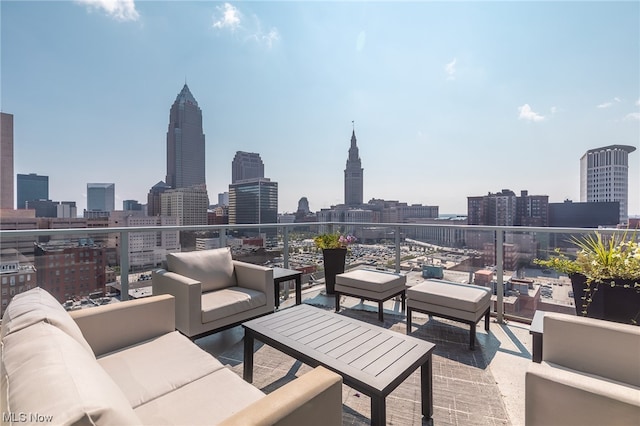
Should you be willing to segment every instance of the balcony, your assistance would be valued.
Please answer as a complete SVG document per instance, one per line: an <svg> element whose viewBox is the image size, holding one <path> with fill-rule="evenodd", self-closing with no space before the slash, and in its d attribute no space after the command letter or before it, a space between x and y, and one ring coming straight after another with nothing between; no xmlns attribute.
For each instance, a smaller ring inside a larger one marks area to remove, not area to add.
<svg viewBox="0 0 640 426"><path fill-rule="evenodd" d="M567 279L549 271L537 269L528 264L533 257L542 257L556 246L563 247L568 236L592 233L592 229L501 227L341 223L260 225L260 234L270 229L272 247L267 250L238 249L233 251L238 259L292 268L307 267L303 280L303 302L331 310L334 299L325 295L321 256L307 241L320 231L347 231L358 236L359 244L352 246L347 268L379 268L406 274L409 286L424 281L422 266L435 266L442 269L445 279L462 283L478 280L494 289L490 332L478 326L476 351L468 349L468 326L453 321L417 315L415 334L436 344L434 364L434 424L466 425L471 424L524 425L525 372L532 359L531 320L536 309L575 313ZM39 265L57 271L69 270L69 276L84 276L87 271L110 281L106 294L119 292L122 300L148 296L149 271L158 266L145 264L155 256L145 257L130 249L133 241L142 241L141 235L154 235L144 241L160 241L159 234L171 232L196 234L217 240L219 245L226 246L233 233L256 228L256 225L36 230L2 231L3 250L10 245L25 247L36 242L59 241L55 257ZM265 346L256 353L254 383L267 393L280 386L308 367ZM387 398L387 422L395 424L423 424L419 410L419 380L409 379ZM242 327L236 327L196 340L197 344L242 376ZM345 386L343 390L343 424L369 424L370 413L368 398ZM345 296L342 305L343 314L376 324L377 304ZM104 268L115 271L113 277L96 266L103 262L99 256L78 255L64 250L64 241L82 241L86 244L92 239L104 257ZM396 299L384 303L385 317L384 327L403 332L406 320ZM95 287L85 285L86 295L58 294L72 307L106 303L106 295L86 297L95 292ZM3 298L42 282L35 278L22 280L16 274L14 282L2 280ZM294 304L293 292L285 285L281 292L280 311ZM144 250L144 243L136 245L136 250ZM472 241L475 248L460 244ZM65 273L59 275L63 289ZM620 231L602 230L603 234ZM47 272L37 267L38 274ZM55 281L57 274L48 274Z"/></svg>

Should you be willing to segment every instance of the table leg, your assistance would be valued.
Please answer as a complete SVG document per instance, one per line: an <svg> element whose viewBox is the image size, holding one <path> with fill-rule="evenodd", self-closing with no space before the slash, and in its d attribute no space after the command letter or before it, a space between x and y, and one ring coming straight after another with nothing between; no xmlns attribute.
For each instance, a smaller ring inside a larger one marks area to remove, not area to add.
<svg viewBox="0 0 640 426"><path fill-rule="evenodd" d="M533 345L532 352L533 350L532 357L532 361L537 363L541 363L542 359L542 344L543 346L542 337L543 337L542 333L532 333L532 341Z"/></svg>
<svg viewBox="0 0 640 426"><path fill-rule="evenodd" d="M371 396L371 426L386 425L386 404L385 397L377 396Z"/></svg>
<svg viewBox="0 0 640 426"><path fill-rule="evenodd" d="M275 308L277 309L279 308L280 300L279 289L280 291L280 282L278 281L274 281L275 299Z"/></svg>
<svg viewBox="0 0 640 426"><path fill-rule="evenodd" d="M296 285L295 289L296 295L296 305L300 305L302 302L301 292L302 288L302 275L297 275L295 281Z"/></svg>
<svg viewBox="0 0 640 426"><path fill-rule="evenodd" d="M253 353L254 345L254 338L252 333L245 328L244 345L244 356L243 375L243 379L249 383L252 383L253 379L253 371L254 351Z"/></svg>
<svg viewBox="0 0 640 426"><path fill-rule="evenodd" d="M433 415L433 391L432 368L432 358L430 355L428 359L421 367L421 396L422 414L429 420Z"/></svg>

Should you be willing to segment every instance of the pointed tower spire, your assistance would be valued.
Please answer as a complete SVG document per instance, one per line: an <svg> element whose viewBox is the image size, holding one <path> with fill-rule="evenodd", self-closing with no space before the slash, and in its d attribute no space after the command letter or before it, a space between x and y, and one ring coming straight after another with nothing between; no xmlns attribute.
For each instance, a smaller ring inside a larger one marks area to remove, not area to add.
<svg viewBox="0 0 640 426"><path fill-rule="evenodd" d="M345 187L345 205L354 207L363 204L363 169L361 165L361 160L359 156L359 150L357 146L357 140L355 134L355 127L353 119L352 121L352 134L350 147L348 151L348 158L346 163L346 167L344 171Z"/></svg>

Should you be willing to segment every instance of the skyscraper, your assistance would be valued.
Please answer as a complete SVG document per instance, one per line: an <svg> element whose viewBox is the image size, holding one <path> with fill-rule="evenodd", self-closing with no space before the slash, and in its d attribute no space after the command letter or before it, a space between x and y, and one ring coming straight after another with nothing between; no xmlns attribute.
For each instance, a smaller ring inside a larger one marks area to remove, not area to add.
<svg viewBox="0 0 640 426"><path fill-rule="evenodd" d="M14 209L14 164L13 121L13 114L0 113L0 203L0 209Z"/></svg>
<svg viewBox="0 0 640 426"><path fill-rule="evenodd" d="M167 170L166 183L172 188L183 188L205 184L205 138L202 125L202 113L197 103L186 83L170 109L170 117L167 134Z"/></svg>
<svg viewBox="0 0 640 426"><path fill-rule="evenodd" d="M258 178L243 181L229 185L229 224L250 224L277 223L278 197L278 184L267 178ZM276 228L269 228L264 231L269 240L275 240L277 233ZM245 229L245 234L258 232L258 229L253 230Z"/></svg>
<svg viewBox="0 0 640 426"><path fill-rule="evenodd" d="M580 159L580 202L597 202L618 201L620 205L620 223L626 223L628 219L628 155L637 149L633 146L623 145L612 145L588 150Z"/></svg>
<svg viewBox="0 0 640 426"><path fill-rule="evenodd" d="M363 169L361 165L361 161L359 155L359 150L356 144L355 130L353 130L350 147L348 153L348 158L346 164L346 168L344 171L344 182L345 204L347 206L358 206L363 204Z"/></svg>
<svg viewBox="0 0 640 426"><path fill-rule="evenodd" d="M27 201L45 200L49 200L49 177L38 175L34 173L28 174L17 174L17 209L25 209Z"/></svg>
<svg viewBox="0 0 640 426"><path fill-rule="evenodd" d="M115 184L111 183L87 183L87 210L92 211L110 212L115 210Z"/></svg>
<svg viewBox="0 0 640 426"><path fill-rule="evenodd" d="M232 162L232 183L235 183L239 181L249 179L264 178L264 165L258 153L252 153L240 151L237 151Z"/></svg>

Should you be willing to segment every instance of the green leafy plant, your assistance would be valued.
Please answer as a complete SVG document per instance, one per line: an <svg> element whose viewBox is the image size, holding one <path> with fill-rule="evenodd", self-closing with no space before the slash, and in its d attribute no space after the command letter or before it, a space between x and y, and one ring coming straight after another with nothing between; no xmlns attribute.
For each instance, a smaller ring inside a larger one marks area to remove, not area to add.
<svg viewBox="0 0 640 426"><path fill-rule="evenodd" d="M357 240L355 236L349 235L343 235L339 233L326 233L314 237L314 242L316 246L321 249L345 248L351 244L355 243Z"/></svg>
<svg viewBox="0 0 640 426"><path fill-rule="evenodd" d="M589 306L600 284L615 287L633 288L640 293L640 246L637 241L635 231L630 238L627 233L605 237L597 232L580 239L574 237L571 241L579 248L574 260L570 258L556 248L556 255L548 259L534 259L535 264L569 275L580 274L587 278L584 291L581 314L586 315ZM636 317L631 321L636 324Z"/></svg>

